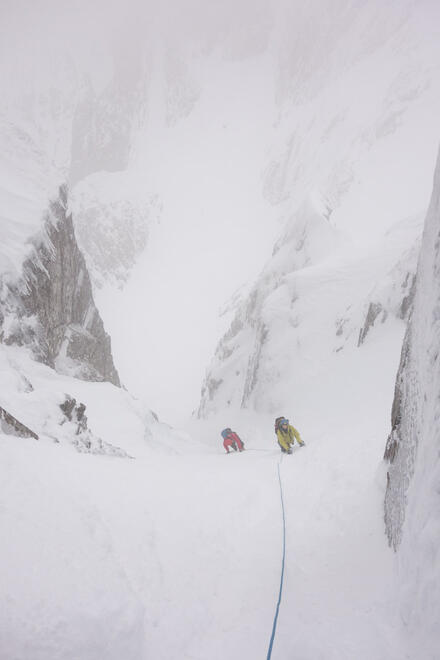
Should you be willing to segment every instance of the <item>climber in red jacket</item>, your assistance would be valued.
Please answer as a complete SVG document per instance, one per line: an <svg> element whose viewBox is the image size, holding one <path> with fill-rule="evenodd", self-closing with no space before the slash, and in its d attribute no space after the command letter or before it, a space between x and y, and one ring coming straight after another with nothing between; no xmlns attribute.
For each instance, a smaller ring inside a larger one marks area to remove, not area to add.
<svg viewBox="0 0 440 660"><path fill-rule="evenodd" d="M230 453L230 448L234 449L234 451L243 451L244 445L239 436L229 428L225 428L221 433L223 440L223 445L227 453Z"/></svg>

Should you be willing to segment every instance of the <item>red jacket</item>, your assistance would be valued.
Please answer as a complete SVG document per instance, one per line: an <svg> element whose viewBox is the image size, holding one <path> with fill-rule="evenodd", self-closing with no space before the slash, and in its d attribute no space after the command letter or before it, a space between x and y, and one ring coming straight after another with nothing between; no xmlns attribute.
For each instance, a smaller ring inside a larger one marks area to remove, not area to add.
<svg viewBox="0 0 440 660"><path fill-rule="evenodd" d="M226 448L230 446L235 443L237 443L236 444L239 450L243 448L243 444L241 440L238 435L234 432L230 432L226 437L224 440L224 447Z"/></svg>

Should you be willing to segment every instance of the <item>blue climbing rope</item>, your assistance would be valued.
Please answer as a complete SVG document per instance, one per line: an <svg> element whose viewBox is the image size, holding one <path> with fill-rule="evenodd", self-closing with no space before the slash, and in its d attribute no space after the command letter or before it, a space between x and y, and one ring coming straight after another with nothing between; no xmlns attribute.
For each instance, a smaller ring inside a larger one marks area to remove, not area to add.
<svg viewBox="0 0 440 660"><path fill-rule="evenodd" d="M282 563L280 585L279 593L273 625L267 656L267 660L270 660L272 653L273 645L275 637L280 606L281 602L284 578L285 560L286 538L286 528L285 513L283 493L280 471L280 465L283 457L282 455L277 465L279 485L280 487L280 495L282 511L283 532L282 555Z"/></svg>

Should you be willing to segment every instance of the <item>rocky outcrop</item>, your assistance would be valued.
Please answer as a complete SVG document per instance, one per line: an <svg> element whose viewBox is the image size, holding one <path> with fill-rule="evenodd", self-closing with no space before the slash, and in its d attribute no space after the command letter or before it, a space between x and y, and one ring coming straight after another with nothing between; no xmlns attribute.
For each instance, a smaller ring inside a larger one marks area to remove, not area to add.
<svg viewBox="0 0 440 660"><path fill-rule="evenodd" d="M67 213L67 190L64 186L59 189L59 197L51 203L45 221L44 234L34 241L34 247L24 264L20 281L3 283L0 302L0 340L5 343L29 346L37 359L54 368L59 372L94 381L108 381L116 385L121 385L112 358L110 338L105 331L102 320L94 303L91 284L84 258L77 245L71 216Z"/></svg>
<svg viewBox="0 0 440 660"><path fill-rule="evenodd" d="M386 444L385 459L389 463L385 501L385 524L389 543L397 550L406 535L408 544L416 538L419 547L425 542L430 544L428 530L431 524L439 525L440 519L438 512L440 501L434 482L439 478L440 462L439 458L440 438L438 427L440 416L440 158L437 167L432 198L426 221L418 267L413 307L404 342L397 376L392 414L392 429Z"/></svg>
<svg viewBox="0 0 440 660"><path fill-rule="evenodd" d="M390 465L387 474L387 487L385 501L385 512L384 516L387 536L390 544L396 551L401 541L402 533L405 516L407 491L414 471L415 460L418 441L418 433L414 426L417 416L415 408L419 404L414 398L411 404L412 410L404 411L411 398L410 391L416 385L410 374L410 366L411 325L410 323L405 337L396 382L391 419L391 432L387 440L384 458Z"/></svg>
<svg viewBox="0 0 440 660"><path fill-rule="evenodd" d="M411 310L415 292L415 276L416 260L419 250L419 239L411 249L396 265L382 284L371 294L373 298L368 304L363 325L359 332L358 347L362 345L377 322L385 323L389 316L407 321Z"/></svg>
<svg viewBox="0 0 440 660"><path fill-rule="evenodd" d="M76 398L66 397L66 399L60 406L60 408L64 414L66 421L73 422L76 426L76 436L87 430L87 418L85 414L86 406L82 402L77 405ZM64 423L64 419L62 423Z"/></svg>
<svg viewBox="0 0 440 660"><path fill-rule="evenodd" d="M364 324L360 331L359 336L358 343L358 347L363 344L367 335L369 331L374 325L377 318L382 314L382 321L383 323L386 319L387 314L380 303L375 303L373 302L369 304L367 313Z"/></svg>
<svg viewBox="0 0 440 660"><path fill-rule="evenodd" d="M130 456L122 449L102 440L93 433L88 427L88 421L85 413L86 407L84 403L78 402L72 397L67 394L65 400L59 407L62 412L62 417L59 423L63 428L61 432L52 430L52 437L58 442L65 440L73 444L78 452L85 453L101 454L126 458Z"/></svg>
<svg viewBox="0 0 440 660"><path fill-rule="evenodd" d="M0 431L8 435L13 435L18 437L39 439L38 435L14 417L3 408L0 405Z"/></svg>
<svg viewBox="0 0 440 660"><path fill-rule="evenodd" d="M375 272L376 280L366 295L353 297L341 316L335 319L335 353L356 344L359 349L375 334L380 332L380 328L397 320L404 321L407 325L414 298L417 265L423 228L423 219L419 215L399 221L385 236L382 245L383 252L382 265ZM390 254L398 256L393 266L389 269ZM403 245L407 246L402 250Z"/></svg>

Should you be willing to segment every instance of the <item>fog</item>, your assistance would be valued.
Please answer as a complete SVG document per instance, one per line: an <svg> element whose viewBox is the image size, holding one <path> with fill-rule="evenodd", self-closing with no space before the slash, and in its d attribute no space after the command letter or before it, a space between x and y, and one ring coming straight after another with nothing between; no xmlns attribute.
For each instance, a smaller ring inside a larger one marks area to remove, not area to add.
<svg viewBox="0 0 440 660"><path fill-rule="evenodd" d="M198 406L201 384L220 337L228 327L235 311L219 317L219 312L237 292L247 291L272 255L273 248L304 203L332 209L331 219L349 242L364 244L388 230L400 215L420 212L420 199L427 199L435 154L432 132L437 105L435 28L440 10L434 0L316 0L312 2L278 0L130 2L62 2L2 2L0 8L0 164L4 195L42 201L31 209L37 225L49 198L65 180L70 184L74 223L94 281L96 298L113 343L115 360L127 387L172 421L182 419ZM110 251L102 273L102 247L114 240L130 244L127 254ZM376 177L377 167L384 167L385 176Z"/></svg>

